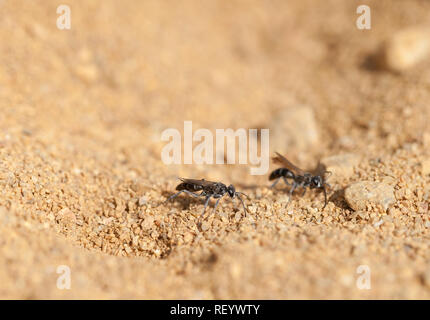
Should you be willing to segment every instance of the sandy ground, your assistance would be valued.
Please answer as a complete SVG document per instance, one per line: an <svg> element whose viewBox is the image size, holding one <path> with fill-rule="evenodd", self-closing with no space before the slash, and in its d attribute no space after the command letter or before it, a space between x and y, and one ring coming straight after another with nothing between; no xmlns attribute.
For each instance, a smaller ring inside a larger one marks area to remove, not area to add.
<svg viewBox="0 0 430 320"><path fill-rule="evenodd" d="M56 28L58 1L22 1L2 0L0 4L0 298L56 298L235 299L346 298L430 298L429 202L430 192L429 146L430 59L412 57L412 63L398 73L375 62L385 41L412 27L427 31L430 20L430 1L367 0L372 12L372 30L357 30L357 1L280 1L128 1L69 1L73 21L69 31ZM309 169L325 157L351 155L354 160L330 176L329 204L322 210L323 194L311 191L301 198L298 193L286 209L287 189L281 184L273 191L266 176L251 176L247 165L164 165L159 154L165 145L160 134L166 128L183 128L183 120L192 120L194 128L271 128L271 144L297 164ZM200 229L197 222L203 206L201 201L180 196L177 201L162 204L175 188L178 175L233 183L252 198L246 201L251 213L246 216L227 199L220 204L216 215L207 215ZM390 186L396 200L387 207L370 204L354 211L345 199L346 187L365 180ZM370 272L371 289L359 289L357 268L364 265ZM63 265L70 269L70 290L57 286Z"/></svg>

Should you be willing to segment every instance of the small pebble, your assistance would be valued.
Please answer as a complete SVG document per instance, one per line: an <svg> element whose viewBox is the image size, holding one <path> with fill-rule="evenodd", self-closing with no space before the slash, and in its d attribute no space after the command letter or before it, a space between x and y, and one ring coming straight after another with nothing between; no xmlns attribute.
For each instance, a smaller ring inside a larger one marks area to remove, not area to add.
<svg viewBox="0 0 430 320"><path fill-rule="evenodd" d="M193 239L194 238L193 234L192 234L188 232L188 234L187 232L184 236L184 242L186 243L190 243Z"/></svg>
<svg viewBox="0 0 430 320"><path fill-rule="evenodd" d="M376 227L376 228L380 226L384 223L383 219L380 220L374 223L374 227Z"/></svg>
<svg viewBox="0 0 430 320"><path fill-rule="evenodd" d="M201 230L204 231L208 230L209 228L209 223L205 221L206 222L202 222L201 226Z"/></svg>
<svg viewBox="0 0 430 320"><path fill-rule="evenodd" d="M384 45L382 49L380 62L384 68L398 72L403 71L410 68L418 63L428 56L430 51L430 34L429 30L422 28L409 28L396 32Z"/></svg>
<svg viewBox="0 0 430 320"><path fill-rule="evenodd" d="M262 197L262 193L260 189L257 189L255 193L256 200L257 199L261 199Z"/></svg>
<svg viewBox="0 0 430 320"><path fill-rule="evenodd" d="M235 217L234 217L237 222L241 220L242 218L242 213L238 211L237 213L236 211Z"/></svg>
<svg viewBox="0 0 430 320"><path fill-rule="evenodd" d="M154 218L152 216L148 216L143 220L141 224L141 228L144 230L149 230L153 228L154 224Z"/></svg>
<svg viewBox="0 0 430 320"><path fill-rule="evenodd" d="M139 206L142 206L146 204L147 202L147 198L143 196L139 198L139 203L138 201Z"/></svg>
<svg viewBox="0 0 430 320"><path fill-rule="evenodd" d="M93 83L97 81L99 77L99 71L96 65L94 64L82 64L77 66L76 66L74 70L75 74L79 79L88 84L89 84Z"/></svg>
<svg viewBox="0 0 430 320"><path fill-rule="evenodd" d="M395 203L396 200L394 196L394 188L384 183L375 182L369 181L363 181L352 184L346 188L345 193L345 198L350 207L355 210L366 210L368 204L381 205L386 211L391 204Z"/></svg>
<svg viewBox="0 0 430 320"><path fill-rule="evenodd" d="M72 224L76 223L76 217L74 213L69 209L68 208L64 208L60 210L57 215L56 220L64 224Z"/></svg>

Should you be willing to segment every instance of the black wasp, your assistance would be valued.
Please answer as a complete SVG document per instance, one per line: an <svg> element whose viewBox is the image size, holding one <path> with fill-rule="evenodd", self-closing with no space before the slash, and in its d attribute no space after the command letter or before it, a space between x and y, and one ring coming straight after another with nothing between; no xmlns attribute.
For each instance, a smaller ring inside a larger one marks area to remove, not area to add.
<svg viewBox="0 0 430 320"><path fill-rule="evenodd" d="M283 156L276 152L276 157L272 158L274 162L284 166L275 170L269 175L269 180L276 180L271 187L272 188L276 185L281 178L282 178L287 185L291 185L291 188L289 192L289 198L288 203L290 202L293 192L299 187L303 188L303 192L302 196L304 196L308 187L311 189L322 189L324 193L325 199L325 203L323 209L327 206L327 197L326 186L330 187L330 185L324 181L324 175L314 175L308 172L303 171L294 165L288 160ZM289 183L288 179L292 180L292 183Z"/></svg>
<svg viewBox="0 0 430 320"><path fill-rule="evenodd" d="M205 202L203 211L201 217L205 212L206 208L209 202L210 198L218 199L215 204L214 209L214 213L219 202L224 195L228 194L233 200L236 196L241 202L245 212L247 211L241 196L242 195L249 198L245 193L235 191L235 187L232 185L227 186L220 182L214 182L203 179L199 180L193 179L178 178L183 182L179 184L175 189L180 191L169 197L166 201L173 199L182 193L186 193L192 196L197 197L205 197ZM200 191L202 193L195 193Z"/></svg>

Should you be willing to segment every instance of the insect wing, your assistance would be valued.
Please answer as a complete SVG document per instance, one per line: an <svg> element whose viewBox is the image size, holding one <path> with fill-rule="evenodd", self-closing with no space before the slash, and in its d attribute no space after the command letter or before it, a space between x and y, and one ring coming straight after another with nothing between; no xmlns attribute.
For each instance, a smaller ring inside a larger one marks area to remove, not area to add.
<svg viewBox="0 0 430 320"><path fill-rule="evenodd" d="M194 179L178 178L185 183L189 184L193 184L198 186L205 187L211 186L215 184L215 182L209 181L204 179L196 180L198 179Z"/></svg>
<svg viewBox="0 0 430 320"><path fill-rule="evenodd" d="M304 171L294 165L288 160L283 156L277 152L275 152L276 156L277 157L273 157L273 161L276 163L283 165L288 169L294 173L298 175L304 175L305 173Z"/></svg>

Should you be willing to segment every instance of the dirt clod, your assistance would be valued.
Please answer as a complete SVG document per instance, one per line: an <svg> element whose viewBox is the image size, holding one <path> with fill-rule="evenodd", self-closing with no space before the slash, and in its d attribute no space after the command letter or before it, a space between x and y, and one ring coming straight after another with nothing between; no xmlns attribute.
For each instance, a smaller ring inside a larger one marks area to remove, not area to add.
<svg viewBox="0 0 430 320"><path fill-rule="evenodd" d="M392 35L390 39L384 44L382 55L382 64L393 71L404 71L420 62L425 58L429 56L430 50L430 28L420 28L416 27L398 31Z"/></svg>
<svg viewBox="0 0 430 320"><path fill-rule="evenodd" d="M360 182L354 183L347 187L345 191L345 198L348 203L352 209L357 210L367 210L369 205L382 206L386 211L396 200L394 196L394 191L393 187L388 185L384 183L373 182L369 181L364 181Z"/></svg>

